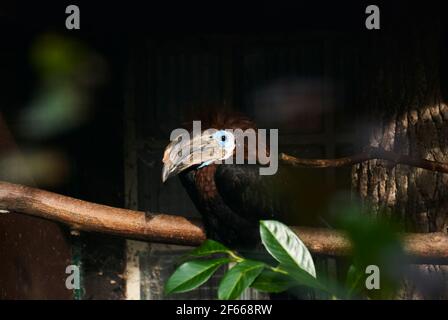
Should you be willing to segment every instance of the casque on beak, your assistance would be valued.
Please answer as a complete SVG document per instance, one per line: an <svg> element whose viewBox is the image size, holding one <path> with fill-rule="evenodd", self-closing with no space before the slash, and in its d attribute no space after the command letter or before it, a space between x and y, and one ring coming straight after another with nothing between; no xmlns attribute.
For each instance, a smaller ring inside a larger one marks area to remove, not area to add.
<svg viewBox="0 0 448 320"><path fill-rule="evenodd" d="M213 135L216 130L206 130L201 135L197 135L192 138L188 135L179 135L169 143L165 149L163 158L162 181L163 183L169 178L176 175L189 168L195 165L204 164L208 164L221 159L225 158L226 151L218 142Z"/></svg>

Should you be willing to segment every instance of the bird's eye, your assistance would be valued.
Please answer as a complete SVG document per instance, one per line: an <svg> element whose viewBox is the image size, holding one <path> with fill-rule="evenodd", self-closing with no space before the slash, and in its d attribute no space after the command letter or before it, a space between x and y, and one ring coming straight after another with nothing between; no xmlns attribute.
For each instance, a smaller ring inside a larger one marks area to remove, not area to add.
<svg viewBox="0 0 448 320"><path fill-rule="evenodd" d="M222 136L221 137L221 141L224 142L226 141L226 136L224 135Z"/></svg>

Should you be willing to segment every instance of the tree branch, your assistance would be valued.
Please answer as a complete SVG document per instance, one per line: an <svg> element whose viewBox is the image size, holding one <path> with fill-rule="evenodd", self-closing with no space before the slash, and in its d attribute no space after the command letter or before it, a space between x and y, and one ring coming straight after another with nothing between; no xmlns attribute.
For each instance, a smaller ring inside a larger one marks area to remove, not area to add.
<svg viewBox="0 0 448 320"><path fill-rule="evenodd" d="M160 214L154 214L112 207L93 203L26 186L0 182L0 209L31 215L62 223L76 230L83 231L89 231L105 233L137 239L159 242L189 245L199 245L205 238L202 226L199 221L189 220L179 216Z"/></svg>
<svg viewBox="0 0 448 320"><path fill-rule="evenodd" d="M352 156L334 159L307 159L299 158L282 153L280 155L280 160L284 163L295 167L318 168L336 167L349 166L366 161L376 159L389 161L392 165L402 164L406 165L444 173L448 173L448 163L444 163L423 159L414 158L410 156L398 154L393 152L384 150L379 148L369 147L363 152Z"/></svg>
<svg viewBox="0 0 448 320"><path fill-rule="evenodd" d="M133 239L183 245L198 245L206 239L202 225L199 220L189 219L183 217L164 214L153 214L101 205L29 187L4 182L0 182L0 209L39 217L58 222L80 231L89 231L105 233ZM350 255L351 246L349 241L342 232L333 230L299 227L292 227L311 251L316 254L336 256ZM443 261L448 260L448 235L441 233L428 233L426 234L407 234L403 237L405 249L409 255L417 258L421 261Z"/></svg>

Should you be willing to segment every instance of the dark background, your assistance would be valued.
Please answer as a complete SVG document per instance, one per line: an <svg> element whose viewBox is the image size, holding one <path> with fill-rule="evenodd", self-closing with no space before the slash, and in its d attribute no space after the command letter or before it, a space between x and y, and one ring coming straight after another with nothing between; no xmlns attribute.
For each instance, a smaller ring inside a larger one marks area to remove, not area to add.
<svg viewBox="0 0 448 320"><path fill-rule="evenodd" d="M151 4L140 1L128 2L104 1L96 3L55 1L51 2L16 2L0 5L0 108L4 123L0 138L0 152L23 148L29 145L54 148L62 151L69 158L70 174L63 182L52 186L36 186L84 200L121 207L126 204L124 187L125 173L125 107L128 88L127 76L130 69L135 78L134 87L142 107L136 107L136 112L142 119L136 122L141 138L157 136L167 140L165 133L178 123L177 119L166 120L159 128L145 125L145 121L154 110L145 108L148 77L144 71L152 65L171 65L157 58L176 52L218 53L219 57L230 57L233 70L231 77L232 104L253 116L251 107L245 96L247 88L241 79L245 69L238 61L248 53L269 53L271 48L293 49L298 47L297 42L305 39L333 39L331 50L325 52L329 70L347 70L341 77L352 90L363 81L363 70L374 57L369 55L376 38L389 34L405 34L415 21L422 18L440 19L445 11L441 3L427 2L420 4L404 1L366 3L362 1L296 1L292 2L262 1L247 3L232 1L219 2L213 1L186 2L164 1ZM86 299L111 298L123 298L124 288L125 240L93 233L71 236L68 230L53 223L21 215L0 217L0 298L72 298L72 293L65 289L63 271L68 263L81 257L84 273L82 298ZM38 141L31 141L17 132L20 125L17 115L30 98L39 80L29 62L29 53L35 38L43 33L57 33L80 41L102 56L108 67L108 80L95 89L93 97L94 111L89 120L55 137ZM341 106L341 115L335 118L343 128L362 118L364 110L359 107L358 93L348 89L342 92L336 110ZM81 30L65 30L65 7L69 4L78 4L81 11ZM381 8L381 30L369 31L365 28L365 6L375 4ZM319 75L321 66L318 54L313 59L313 41L303 58L310 63L307 72ZM356 151L363 141L363 136L354 136L352 141L333 152L334 156ZM331 156L323 150L297 146L296 153L312 156ZM146 202L140 200L138 206L144 210L164 210L163 201L154 208L146 208ZM282 58L277 57L278 63L262 67L279 71ZM340 186L330 186L343 189L351 184L348 173ZM138 191L144 196L156 191L142 188ZM165 115L159 112L157 121L164 121ZM206 96L201 103L216 102ZM229 54L220 55L227 48L232 48ZM184 106L197 101L192 97ZM204 89L199 85L191 91ZM138 176L145 178L143 169ZM154 157L159 157L160 147Z"/></svg>

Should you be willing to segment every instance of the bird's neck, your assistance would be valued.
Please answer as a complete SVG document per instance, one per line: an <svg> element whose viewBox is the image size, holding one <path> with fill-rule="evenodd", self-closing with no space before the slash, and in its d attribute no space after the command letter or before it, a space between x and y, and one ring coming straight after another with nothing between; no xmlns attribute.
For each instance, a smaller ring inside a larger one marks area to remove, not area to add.
<svg viewBox="0 0 448 320"><path fill-rule="evenodd" d="M216 197L218 193L214 179L217 168L217 164L211 164L196 170L195 178L196 186L198 189L200 195L205 199L210 199Z"/></svg>

